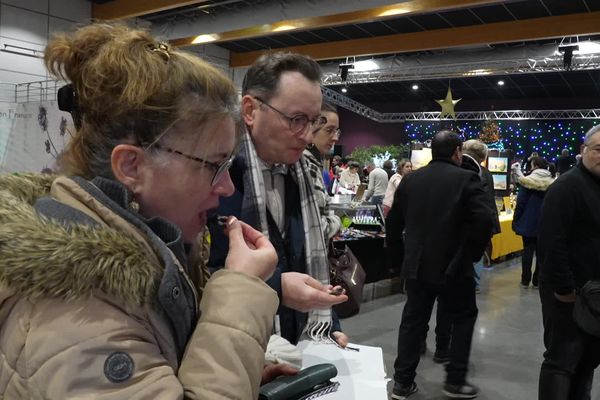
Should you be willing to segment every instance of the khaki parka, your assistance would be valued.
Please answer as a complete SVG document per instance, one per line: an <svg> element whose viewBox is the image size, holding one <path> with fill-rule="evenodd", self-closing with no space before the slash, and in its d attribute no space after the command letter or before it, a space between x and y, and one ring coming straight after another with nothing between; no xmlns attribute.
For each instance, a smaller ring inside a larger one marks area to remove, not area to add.
<svg viewBox="0 0 600 400"><path fill-rule="evenodd" d="M256 399L264 363L264 355L278 303L277 294L258 278L226 270L215 273L202 289L202 270L186 272L186 279L193 280L200 297L200 317L182 356L178 355L173 330L157 300L163 269L158 256L141 231L103 205L69 178L30 174L0 176L0 399ZM98 225L66 224L39 215L33 206L36 199L49 196L93 218Z"/></svg>

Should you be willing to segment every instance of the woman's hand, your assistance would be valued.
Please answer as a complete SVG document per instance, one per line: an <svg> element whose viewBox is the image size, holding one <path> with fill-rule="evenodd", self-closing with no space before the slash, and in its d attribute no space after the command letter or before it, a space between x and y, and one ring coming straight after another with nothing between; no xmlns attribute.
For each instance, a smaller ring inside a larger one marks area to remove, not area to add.
<svg viewBox="0 0 600 400"><path fill-rule="evenodd" d="M275 249L268 239L260 232L243 222L234 217L229 217L225 231L229 239L229 251L225 263L225 268L230 270L239 272L258 277L265 281L271 277L277 265L278 259Z"/></svg>

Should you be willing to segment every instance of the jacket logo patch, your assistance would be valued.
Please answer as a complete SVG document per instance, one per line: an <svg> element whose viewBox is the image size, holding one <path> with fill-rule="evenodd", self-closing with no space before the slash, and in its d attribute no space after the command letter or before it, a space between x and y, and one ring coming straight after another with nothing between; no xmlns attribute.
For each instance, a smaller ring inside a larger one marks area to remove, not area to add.
<svg viewBox="0 0 600 400"><path fill-rule="evenodd" d="M114 383L120 383L125 381L133 376L134 370L134 361L127 353L121 352L114 352L108 356L104 364L104 374L108 380Z"/></svg>

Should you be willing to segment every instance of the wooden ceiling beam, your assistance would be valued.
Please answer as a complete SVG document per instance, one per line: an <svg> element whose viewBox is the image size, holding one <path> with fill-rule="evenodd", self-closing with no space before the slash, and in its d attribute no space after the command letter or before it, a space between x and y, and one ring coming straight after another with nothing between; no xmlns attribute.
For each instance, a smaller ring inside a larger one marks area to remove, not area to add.
<svg viewBox="0 0 600 400"><path fill-rule="evenodd" d="M195 4L201 2L198 0L189 1L181 0L146 0L142 1L120 0L113 0L109 2L100 4L92 3L92 18L103 20L122 19L135 17L176 8Z"/></svg>
<svg viewBox="0 0 600 400"><path fill-rule="evenodd" d="M223 32L200 32L195 36L172 39L170 43L175 46L187 46L200 43L227 41L258 37L285 32L290 32L344 25L377 21L401 16L434 13L457 9L502 3L498 0L409 0L404 2L386 6L377 7L356 11L323 16L302 18L280 21L276 23L253 26L241 29Z"/></svg>
<svg viewBox="0 0 600 400"><path fill-rule="evenodd" d="M318 60L342 58L349 56L362 56L398 53L459 47L473 45L503 43L554 38L566 36L596 34L600 33L600 12L591 12L506 22L492 23L488 24L401 34L386 35L369 38L337 41L318 44L297 46L274 49L273 51L289 51L308 55ZM241 67L250 65L261 55L269 51L255 51L241 53L231 52L230 67Z"/></svg>

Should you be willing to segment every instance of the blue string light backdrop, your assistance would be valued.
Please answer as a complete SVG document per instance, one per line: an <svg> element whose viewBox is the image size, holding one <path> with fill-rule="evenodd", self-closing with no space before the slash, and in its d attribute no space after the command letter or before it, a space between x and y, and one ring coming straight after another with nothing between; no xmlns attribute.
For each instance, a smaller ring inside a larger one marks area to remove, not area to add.
<svg viewBox="0 0 600 400"><path fill-rule="evenodd" d="M546 120L542 121L530 120L517 121L513 120L499 120L495 121L498 125L501 138L499 143L488 144L489 148L510 149L516 158L525 158L534 151L550 161L555 160L560 154L562 149L568 149L571 154L578 154L586 132L593 126L600 124L600 120L588 120ZM464 139L480 138L483 121L444 121L434 122L425 121L421 122L406 122L405 131L409 141L416 141L423 142L432 138L434 134L443 129L450 129L462 135Z"/></svg>

